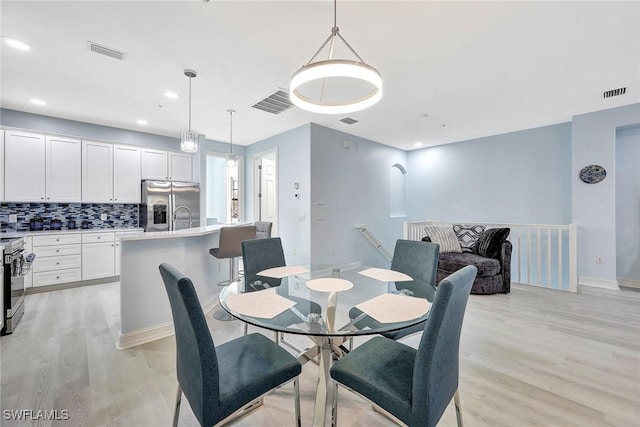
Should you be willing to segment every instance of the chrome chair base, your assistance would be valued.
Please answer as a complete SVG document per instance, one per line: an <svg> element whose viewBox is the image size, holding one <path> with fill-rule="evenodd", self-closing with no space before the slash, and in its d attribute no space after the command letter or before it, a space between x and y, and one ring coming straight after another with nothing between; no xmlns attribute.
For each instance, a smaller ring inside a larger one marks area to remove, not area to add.
<svg viewBox="0 0 640 427"><path fill-rule="evenodd" d="M232 321L237 319L231 315L224 310L222 309L221 309L213 313L213 318L220 321Z"/></svg>

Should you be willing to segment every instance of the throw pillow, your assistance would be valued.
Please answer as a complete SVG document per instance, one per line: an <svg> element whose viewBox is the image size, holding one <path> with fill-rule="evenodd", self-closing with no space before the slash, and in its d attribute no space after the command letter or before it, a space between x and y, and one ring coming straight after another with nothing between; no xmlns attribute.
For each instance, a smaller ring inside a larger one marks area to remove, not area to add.
<svg viewBox="0 0 640 427"><path fill-rule="evenodd" d="M451 226L425 226L425 231L428 237L430 237L431 241L440 245L440 253L461 253L462 250L455 234Z"/></svg>
<svg viewBox="0 0 640 427"><path fill-rule="evenodd" d="M495 228L493 229L489 229L481 234L474 248L475 253L484 257L491 258L497 258L500 252L502 245L507 238L510 232L510 228Z"/></svg>
<svg viewBox="0 0 640 427"><path fill-rule="evenodd" d="M473 252L473 248L475 244L478 240L480 236L486 229L485 225L475 224L454 224L452 228L459 242L463 252Z"/></svg>

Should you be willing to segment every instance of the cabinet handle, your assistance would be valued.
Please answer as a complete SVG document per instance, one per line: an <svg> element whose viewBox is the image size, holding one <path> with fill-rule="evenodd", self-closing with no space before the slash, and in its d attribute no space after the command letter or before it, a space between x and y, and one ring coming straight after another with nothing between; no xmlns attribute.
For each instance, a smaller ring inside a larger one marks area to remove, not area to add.
<svg viewBox="0 0 640 427"><path fill-rule="evenodd" d="M47 200L50 200L50 197L47 197Z"/></svg>
<svg viewBox="0 0 640 427"><path fill-rule="evenodd" d="M56 275L56 279L59 279L61 277L57 276Z"/></svg>
<svg viewBox="0 0 640 427"><path fill-rule="evenodd" d="M56 265L59 265L60 263L61 262L56 262Z"/></svg>
<svg viewBox="0 0 640 427"><path fill-rule="evenodd" d="M99 236L97 236L98 241L101 237Z"/></svg>
<svg viewBox="0 0 640 427"><path fill-rule="evenodd" d="M59 239L56 239L56 241L59 241Z"/></svg>
<svg viewBox="0 0 640 427"><path fill-rule="evenodd" d="M44 200L44 197L41 197L40 200Z"/></svg>
<svg viewBox="0 0 640 427"><path fill-rule="evenodd" d="M58 249L56 249L56 253L59 253L61 251Z"/></svg>

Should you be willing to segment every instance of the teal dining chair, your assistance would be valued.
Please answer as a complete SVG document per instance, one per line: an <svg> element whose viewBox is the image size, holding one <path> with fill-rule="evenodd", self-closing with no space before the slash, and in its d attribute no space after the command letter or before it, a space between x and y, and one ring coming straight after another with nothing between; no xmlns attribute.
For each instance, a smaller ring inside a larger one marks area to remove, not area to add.
<svg viewBox="0 0 640 427"><path fill-rule="evenodd" d="M432 301L436 288L436 278L439 255L439 245L429 242L398 239L395 246L390 269L410 276L415 280L409 281L395 282L396 289L401 292L415 297L422 298ZM388 338L397 340L422 331L424 327L424 322L407 328L382 334ZM365 316L353 324L357 329L376 328L378 322L369 316ZM353 320L357 319L364 313L354 306L349 313L349 317Z"/></svg>
<svg viewBox="0 0 640 427"><path fill-rule="evenodd" d="M409 427L435 427L453 397L459 427L463 425L458 391L459 371L459 342L464 315L471 288L477 273L476 266L465 266L440 282L417 350L386 337L376 337L356 348L335 363L329 371L335 385L332 412L332 426L337 426L338 394L338 384L359 394Z"/></svg>
<svg viewBox="0 0 640 427"><path fill-rule="evenodd" d="M242 413L250 408L260 404L262 396L273 389L293 380L296 426L300 426L299 376L301 372L301 365L296 358L267 338L259 334L246 335L218 346L215 346L199 301L191 280L171 265L163 263L159 268L168 295L174 323L176 342L176 356L178 385L173 423L175 427L178 421L183 392L201 426L212 426L228 418Z"/></svg>

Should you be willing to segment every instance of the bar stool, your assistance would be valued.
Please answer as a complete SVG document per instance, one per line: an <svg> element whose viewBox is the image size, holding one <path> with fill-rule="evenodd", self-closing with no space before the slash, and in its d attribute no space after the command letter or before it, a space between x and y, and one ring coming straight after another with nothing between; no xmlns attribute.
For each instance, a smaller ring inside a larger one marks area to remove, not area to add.
<svg viewBox="0 0 640 427"><path fill-rule="evenodd" d="M210 249L210 254L218 259L229 259L229 264L230 268L229 275L229 280L222 281L217 284L219 286L225 286L238 279L237 274L237 260L242 254L241 242L244 240L251 240L256 238L256 225L241 226L224 227L220 228L219 247ZM214 313L214 318L218 320L234 320L235 318L222 309Z"/></svg>

